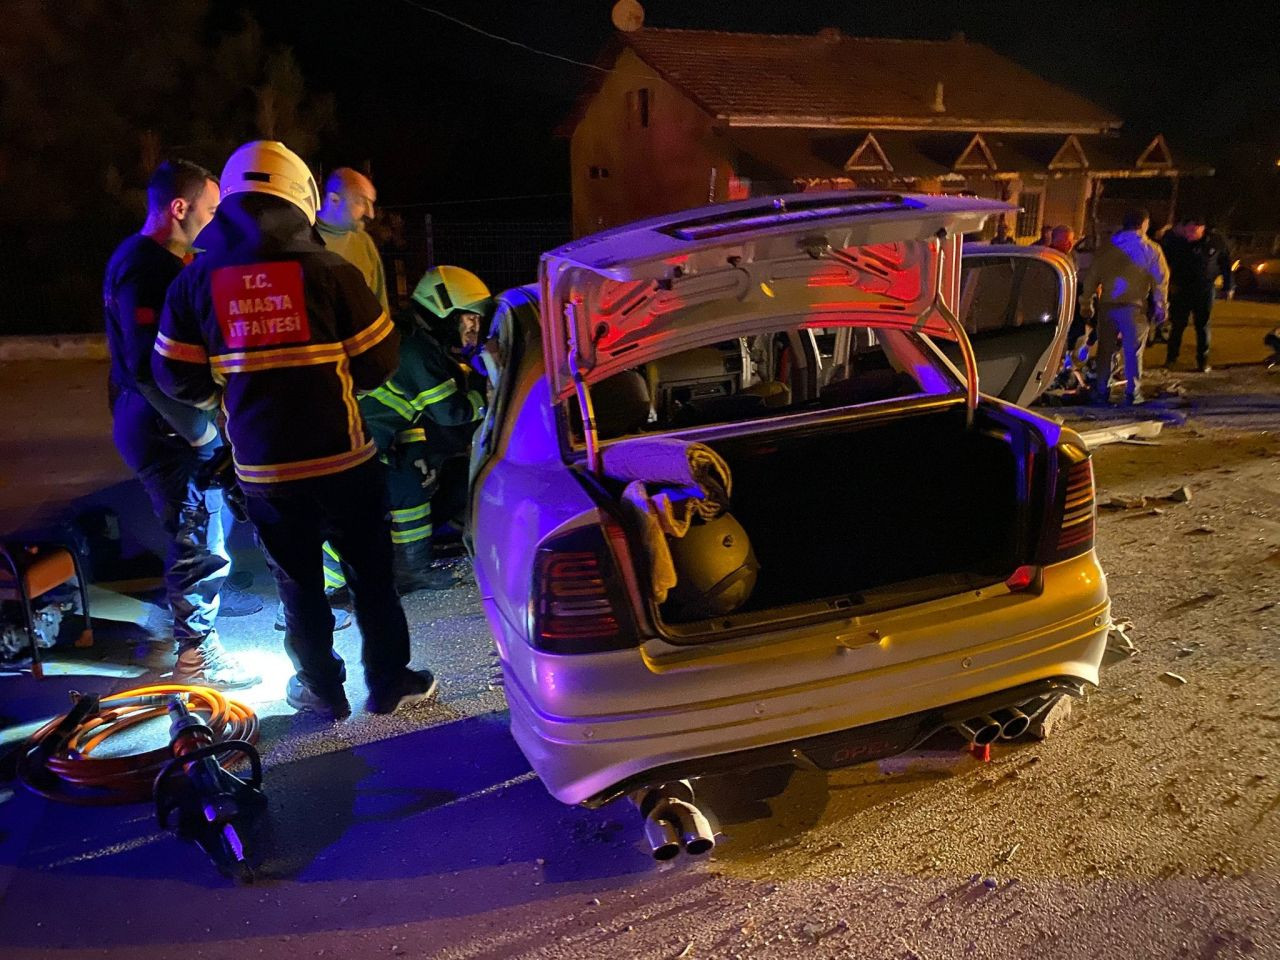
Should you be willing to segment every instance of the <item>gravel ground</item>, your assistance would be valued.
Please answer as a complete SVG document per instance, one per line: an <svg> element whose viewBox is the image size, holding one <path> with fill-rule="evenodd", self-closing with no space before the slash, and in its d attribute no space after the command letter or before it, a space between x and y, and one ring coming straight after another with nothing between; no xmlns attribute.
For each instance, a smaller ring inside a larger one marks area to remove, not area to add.
<svg viewBox="0 0 1280 960"><path fill-rule="evenodd" d="M837 772L706 784L723 836L711 858L655 865L642 847L635 815L621 804L593 812L560 806L547 796L508 737L477 597L470 588L408 599L417 657L445 677L439 703L385 719L359 714L340 726L296 719L276 700L260 699L271 804L269 822L255 843L264 856L260 883L238 889L219 879L198 852L156 832L145 807L89 811L46 804L19 792L0 803L0 941L4 957L203 957L675 958L736 957L996 958L1280 957L1280 401L1277 378L1253 367L1184 380L1191 396L1164 400L1150 411L1169 421L1155 444L1115 444L1095 454L1101 504L1098 549L1109 577L1116 618L1130 619L1134 656L1115 649L1101 683L1047 741L998 746L985 765L945 738L893 760ZM276 663L267 610L228 638ZM341 634L340 648L351 662L357 637ZM1190 502L1160 499L1186 485Z"/></svg>

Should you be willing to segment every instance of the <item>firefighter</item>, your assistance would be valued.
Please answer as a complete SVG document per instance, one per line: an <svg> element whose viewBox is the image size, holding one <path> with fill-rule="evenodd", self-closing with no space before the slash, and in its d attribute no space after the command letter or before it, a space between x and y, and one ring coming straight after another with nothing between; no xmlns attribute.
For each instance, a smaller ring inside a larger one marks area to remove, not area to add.
<svg viewBox="0 0 1280 960"><path fill-rule="evenodd" d="M147 218L141 231L122 242L109 261L104 278L104 314L111 361L109 381L114 441L125 463L139 476L169 541L164 576L177 651L173 682L231 689L255 684L260 679L224 651L214 624L220 607L219 592L231 568L222 525L222 493L200 489L195 481L202 465L216 456L222 443L211 412L167 397L154 385L150 361L167 289L180 272L198 234L212 218L218 203L218 182L210 172L194 164L179 160L160 164L147 185Z"/></svg>
<svg viewBox="0 0 1280 960"><path fill-rule="evenodd" d="M454 376L459 388L482 398L487 395L489 377L482 341L492 307L492 298L486 285L475 275L459 267L442 266L425 274L415 289L411 312L418 329L426 332L430 341L450 359ZM433 539L440 544L443 532L452 529L456 538L461 532L460 516L465 506L470 446L479 423L473 421L461 426L451 426L438 419L428 419L425 423L432 466L439 474L437 491L432 501L436 526Z"/></svg>
<svg viewBox="0 0 1280 960"><path fill-rule="evenodd" d="M448 495L451 516L459 506L455 490L440 491L440 480L446 456L457 451L458 433L470 437L483 411L484 396L467 381L468 370L449 354L455 346L460 354L477 343L481 314L491 299L490 291L478 277L458 267L443 266L430 270L415 287L409 307L396 318L402 336L398 371L387 383L360 398L359 405L382 458L389 464L388 485L392 539L396 558L396 584L400 594L422 589L448 589L458 581L454 572L429 566L432 557L433 497ZM325 559L326 584L340 584L342 576L339 557L327 549Z"/></svg>
<svg viewBox="0 0 1280 960"><path fill-rule="evenodd" d="M269 555L286 614L285 647L297 671L285 688L290 705L336 719L349 714L343 661L333 651L333 620L324 590L320 545L327 539L342 553L361 635L369 712L390 713L403 703L433 696L437 684L430 671L409 670L410 644L406 620L394 588L383 469L357 407L357 392L376 389L393 373L398 359L399 333L354 266L323 246L314 227L320 194L304 161L278 141L253 141L234 151L222 173L222 204L201 239L207 251L176 279L167 297L153 360L156 383L171 397L207 410L223 406L236 475L261 546Z"/></svg>

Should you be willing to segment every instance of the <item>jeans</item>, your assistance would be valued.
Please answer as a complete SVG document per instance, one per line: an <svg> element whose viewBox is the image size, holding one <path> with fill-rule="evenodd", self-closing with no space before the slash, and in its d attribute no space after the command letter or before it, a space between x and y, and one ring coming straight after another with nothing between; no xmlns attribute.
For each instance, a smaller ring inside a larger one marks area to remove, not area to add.
<svg viewBox="0 0 1280 960"><path fill-rule="evenodd" d="M207 638L214 636L219 591L230 570L222 517L223 495L220 490L198 490L194 481L198 467L218 450L218 443L192 448L176 440L163 457L142 467L138 474L169 541L164 577L168 602L174 617L174 636L179 652L199 645Z"/></svg>
<svg viewBox="0 0 1280 960"><path fill-rule="evenodd" d="M1182 339L1189 319L1193 317L1196 336L1196 356L1197 366L1205 366L1209 361L1210 339L1209 323L1215 298L1214 288L1210 287L1206 290L1179 292L1170 297L1169 310L1171 325L1167 348L1167 366L1172 366L1176 361L1180 352Z"/></svg>
<svg viewBox="0 0 1280 960"><path fill-rule="evenodd" d="M410 660L410 641L406 619L395 590L383 465L375 460L336 474L282 484L280 489L247 495L247 509L259 541L269 559L286 615L285 648L302 683L319 694L333 696L346 678L344 663L333 649L333 615L326 596L321 547L327 539L340 556L362 638L362 659L367 685L372 691L395 683Z"/></svg>
<svg viewBox="0 0 1280 960"><path fill-rule="evenodd" d="M1105 402L1110 395L1110 374L1118 337L1122 342L1126 383L1125 397L1132 401L1139 394L1142 375L1142 357L1148 326L1144 306L1133 304L1102 304L1099 308L1095 396Z"/></svg>

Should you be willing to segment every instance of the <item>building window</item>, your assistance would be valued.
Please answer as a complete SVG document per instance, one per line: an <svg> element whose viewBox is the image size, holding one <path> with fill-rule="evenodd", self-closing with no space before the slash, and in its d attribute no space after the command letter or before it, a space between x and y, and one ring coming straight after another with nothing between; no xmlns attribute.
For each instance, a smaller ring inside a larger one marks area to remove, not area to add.
<svg viewBox="0 0 1280 960"><path fill-rule="evenodd" d="M1019 204L1022 208L1017 217L1015 234L1017 238L1039 237L1041 226L1041 218L1043 195L1043 190L1029 190L1023 189L1019 196Z"/></svg>
<svg viewBox="0 0 1280 960"><path fill-rule="evenodd" d="M604 179L609 177L609 171L607 167L597 166L589 166L589 179Z"/></svg>
<svg viewBox="0 0 1280 960"><path fill-rule="evenodd" d="M626 100L629 126L634 129L648 128L650 124L651 90L647 88L642 88L630 91L626 95Z"/></svg>

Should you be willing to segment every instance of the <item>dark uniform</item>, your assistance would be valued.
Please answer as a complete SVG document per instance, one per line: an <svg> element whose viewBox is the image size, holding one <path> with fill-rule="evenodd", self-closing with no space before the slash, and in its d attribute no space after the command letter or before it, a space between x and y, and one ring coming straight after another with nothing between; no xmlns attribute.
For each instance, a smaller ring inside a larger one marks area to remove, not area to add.
<svg viewBox="0 0 1280 960"><path fill-rule="evenodd" d="M154 363L156 382L170 396L208 409L223 404L238 479L261 544L270 557L286 613L285 645L303 685L329 701L344 703L345 668L332 646L333 616L325 596L320 558L325 539L341 552L363 638L362 659L371 696L394 686L404 674L410 657L408 628L394 589L383 469L357 407L357 393L378 388L396 368L400 336L354 266L323 246L302 211L284 199L255 193L227 195L200 239L207 251L172 284L161 321Z"/></svg>
<svg viewBox="0 0 1280 960"><path fill-rule="evenodd" d="M478 391L467 389L459 366L437 340L417 325L411 309L399 318L402 335L398 370L388 382L360 398L359 407L380 455L389 466L388 487L392 542L402 547L412 563L420 564L430 559L430 542L433 534L432 499L436 486L429 482L424 485L424 476L437 472L442 464L434 448L441 445L428 443L428 428L448 428L477 423L482 414L484 399ZM325 548L325 583L330 589L342 586L343 578L337 550Z"/></svg>
<svg viewBox="0 0 1280 960"><path fill-rule="evenodd" d="M1204 368L1209 364L1210 337L1209 325L1215 297L1215 281L1218 276L1223 277L1223 293L1230 294L1234 286L1229 249L1221 236L1209 230L1197 241L1192 242L1171 230L1162 238L1161 243L1169 268L1170 279L1169 298L1170 327L1166 362L1171 368L1178 358L1183 335L1189 320L1193 318L1196 334L1196 359L1198 368Z"/></svg>
<svg viewBox="0 0 1280 960"><path fill-rule="evenodd" d="M109 261L104 278L105 327L111 358L109 393L113 417L113 439L125 463L138 475L169 540L165 577L167 599L174 615L174 635L180 653L215 635L215 620L219 606L218 593L230 569L222 522L222 492L199 490L194 481L201 464L214 456L222 444L218 439L193 448L213 430L213 414L167 397L152 380L151 360L167 289L183 268L183 261L150 237L138 233L121 243Z"/></svg>

